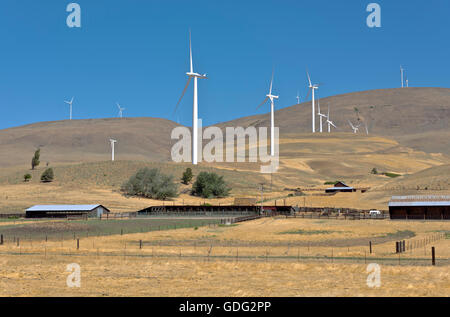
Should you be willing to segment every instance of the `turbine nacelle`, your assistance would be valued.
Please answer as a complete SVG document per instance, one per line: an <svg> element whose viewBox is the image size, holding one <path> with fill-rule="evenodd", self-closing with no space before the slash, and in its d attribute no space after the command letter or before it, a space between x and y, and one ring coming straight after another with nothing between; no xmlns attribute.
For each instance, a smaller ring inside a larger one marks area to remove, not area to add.
<svg viewBox="0 0 450 317"><path fill-rule="evenodd" d="M186 75L188 75L190 77L194 77L202 79L207 79L207 75L205 74L202 75L197 73L191 72L187 72Z"/></svg>

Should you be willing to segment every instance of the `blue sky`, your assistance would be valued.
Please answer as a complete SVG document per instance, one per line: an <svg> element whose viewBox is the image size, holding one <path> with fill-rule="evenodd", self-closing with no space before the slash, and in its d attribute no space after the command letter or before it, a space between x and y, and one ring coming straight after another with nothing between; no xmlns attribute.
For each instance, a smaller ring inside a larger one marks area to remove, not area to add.
<svg viewBox="0 0 450 317"><path fill-rule="evenodd" d="M266 96L273 67L275 71L274 91L281 96L276 105L278 109L295 104L298 90L303 100L306 93L306 66L310 71L313 81L323 83L319 93L320 97L356 91L400 86L400 63L406 68L410 86L450 87L450 49L448 16L450 12L450 2L445 0L415 1L377 1L381 6L382 28L368 28L366 24L366 5L373 1L351 0L342 1L264 0L255 1L177 0L80 0L76 1L54 0L3 0L0 9L0 102L2 110L0 129L34 122L68 119L69 111L63 101L75 96L73 119L116 117L118 112L116 101L126 107L124 116L135 117L147 116L167 118L191 126L192 89L188 90L177 114L172 113L185 84L188 67L188 29L192 29L195 71L208 74L209 78L199 82L199 116L207 125L257 113L267 113L269 106L254 109ZM79 3L82 11L82 28L68 28L66 24L66 6L71 2Z"/></svg>

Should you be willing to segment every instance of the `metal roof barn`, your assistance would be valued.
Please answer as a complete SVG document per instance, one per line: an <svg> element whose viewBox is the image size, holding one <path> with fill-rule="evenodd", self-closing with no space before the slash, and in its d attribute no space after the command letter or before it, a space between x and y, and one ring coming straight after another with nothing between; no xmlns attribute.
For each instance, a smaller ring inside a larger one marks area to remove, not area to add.
<svg viewBox="0 0 450 317"><path fill-rule="evenodd" d="M393 196L389 202L389 211L391 219L419 219L424 220L428 219L441 220L446 220L450 219L450 195L414 195L410 196Z"/></svg>
<svg viewBox="0 0 450 317"><path fill-rule="evenodd" d="M77 216L100 217L104 213L110 212L109 209L99 204L93 205L36 205L31 207L26 210L26 218L56 218L72 216Z"/></svg>

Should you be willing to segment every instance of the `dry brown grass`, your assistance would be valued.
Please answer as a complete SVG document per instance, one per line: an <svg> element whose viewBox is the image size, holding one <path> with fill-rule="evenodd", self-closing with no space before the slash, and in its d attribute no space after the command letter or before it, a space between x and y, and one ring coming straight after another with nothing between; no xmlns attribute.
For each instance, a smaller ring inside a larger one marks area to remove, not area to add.
<svg viewBox="0 0 450 317"><path fill-rule="evenodd" d="M440 240L433 243L437 251L437 267L429 266L429 244L424 248L401 254L401 265L387 259L398 259L393 250L396 232L409 230L416 234L413 240L431 236L438 231L448 230L448 222L421 222L310 220L266 218L228 227L202 227L197 230L188 229L80 239L80 250L76 250L76 241L22 241L20 247L12 243L1 246L0 296L7 296L450 296L450 277L448 266L450 255L450 240ZM66 283L66 265L70 263L79 263L82 271L82 285L80 289L67 288ZM366 263L380 263L382 286L376 290L366 286ZM374 254L368 255L367 240L393 233L392 239L373 246ZM301 229L307 234L282 234L287 231L295 231ZM139 249L139 239L144 241L144 249ZM335 259L332 263L331 253Z"/></svg>

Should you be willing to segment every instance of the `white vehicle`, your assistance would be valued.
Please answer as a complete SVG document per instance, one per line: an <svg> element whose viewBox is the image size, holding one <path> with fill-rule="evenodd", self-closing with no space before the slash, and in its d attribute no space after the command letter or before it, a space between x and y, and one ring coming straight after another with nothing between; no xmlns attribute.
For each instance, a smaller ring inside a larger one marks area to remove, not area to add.
<svg viewBox="0 0 450 317"><path fill-rule="evenodd" d="M377 210L370 210L369 213L370 216L374 218L379 217L377 216L381 216L382 212L381 214L381 211Z"/></svg>

